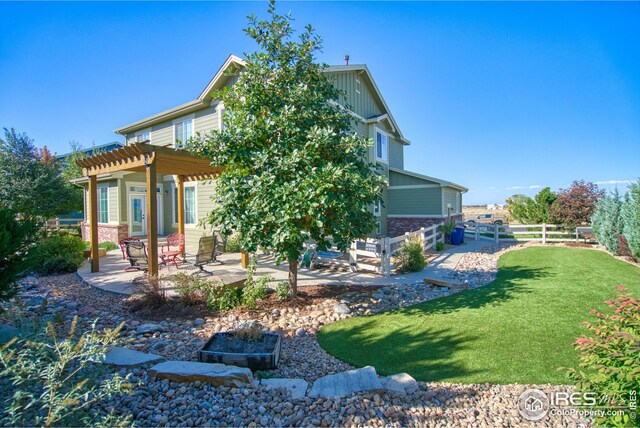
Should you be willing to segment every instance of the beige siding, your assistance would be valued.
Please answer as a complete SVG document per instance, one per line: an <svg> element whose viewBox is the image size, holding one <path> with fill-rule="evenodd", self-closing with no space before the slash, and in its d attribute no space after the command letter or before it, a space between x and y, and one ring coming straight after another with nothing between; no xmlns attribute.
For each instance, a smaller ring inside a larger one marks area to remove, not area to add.
<svg viewBox="0 0 640 428"><path fill-rule="evenodd" d="M151 144L162 146L168 146L174 144L174 140L173 125L172 121L167 121L153 126L151 132Z"/></svg>
<svg viewBox="0 0 640 428"><path fill-rule="evenodd" d="M201 133L199 134L204 135L215 129L218 129L218 115L214 105L203 110L201 110L195 113L194 124L194 133Z"/></svg>
<svg viewBox="0 0 640 428"><path fill-rule="evenodd" d="M443 188L443 214L448 214L448 209L447 204L451 204L451 214L461 213L461 198L460 191L450 188Z"/></svg>

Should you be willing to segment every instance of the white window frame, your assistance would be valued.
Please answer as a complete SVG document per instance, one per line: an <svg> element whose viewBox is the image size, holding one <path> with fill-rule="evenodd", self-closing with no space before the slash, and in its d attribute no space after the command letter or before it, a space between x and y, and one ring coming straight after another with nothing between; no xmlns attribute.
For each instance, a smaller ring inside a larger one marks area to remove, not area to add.
<svg viewBox="0 0 640 428"><path fill-rule="evenodd" d="M135 143L139 143L145 141L151 141L151 128L147 128L142 130L136 131L136 132L133 139Z"/></svg>
<svg viewBox="0 0 640 428"><path fill-rule="evenodd" d="M377 235L381 235L382 234L381 229L381 223L379 220L376 224L376 233Z"/></svg>
<svg viewBox="0 0 640 428"><path fill-rule="evenodd" d="M185 228L196 228L198 224L199 219L198 214L198 200L197 202L198 189L197 182L193 182L189 183L184 183L183 187L184 187L183 191L186 193L186 188L195 188L194 193L195 223L186 223L186 205L185 208ZM172 226L177 228L178 224L178 219L174 216L176 215L177 197L177 186L174 182L171 185L171 202L172 200L171 208ZM186 204L186 197L185 202Z"/></svg>
<svg viewBox="0 0 640 428"><path fill-rule="evenodd" d="M108 182L104 184L98 184L96 188L98 195L97 194L98 205L97 210L98 224L109 224L109 198L110 194ZM102 190L106 190L106 222L102 222L101 207Z"/></svg>
<svg viewBox="0 0 640 428"><path fill-rule="evenodd" d="M378 201L374 203L373 212L375 216L381 216L382 206L381 208L381 203L382 202Z"/></svg>
<svg viewBox="0 0 640 428"><path fill-rule="evenodd" d="M191 135L186 139L192 138L195 134L195 115L192 115L178 119L172 120L172 135L173 133L172 146L175 148L181 148L185 142L183 140L180 145L176 144L177 140L178 140L176 132L176 128L178 124L183 124L183 129L185 123L190 122L191 124Z"/></svg>
<svg viewBox="0 0 640 428"><path fill-rule="evenodd" d="M388 163L389 153L389 134L377 127L374 127L374 145L375 157L377 161L384 163ZM378 140L378 134L384 135L384 144L382 148L383 152L381 157L379 156L378 149L377 138Z"/></svg>

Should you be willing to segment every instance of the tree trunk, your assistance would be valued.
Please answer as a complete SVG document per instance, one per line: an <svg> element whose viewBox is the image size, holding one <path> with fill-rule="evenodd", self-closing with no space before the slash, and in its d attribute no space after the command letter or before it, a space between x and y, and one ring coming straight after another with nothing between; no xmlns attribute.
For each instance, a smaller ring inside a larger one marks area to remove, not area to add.
<svg viewBox="0 0 640 428"><path fill-rule="evenodd" d="M296 259L289 259L288 264L289 262L289 273L288 277L289 289L289 294L292 298L297 296L297 269L298 263Z"/></svg>

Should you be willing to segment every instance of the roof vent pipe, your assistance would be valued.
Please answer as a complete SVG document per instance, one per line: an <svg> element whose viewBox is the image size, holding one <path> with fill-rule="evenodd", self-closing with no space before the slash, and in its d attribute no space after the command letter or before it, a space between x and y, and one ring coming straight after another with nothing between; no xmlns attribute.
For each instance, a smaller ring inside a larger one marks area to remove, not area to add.
<svg viewBox="0 0 640 428"><path fill-rule="evenodd" d="M349 65L349 55L345 55L344 58L345 61L345 65Z"/></svg>

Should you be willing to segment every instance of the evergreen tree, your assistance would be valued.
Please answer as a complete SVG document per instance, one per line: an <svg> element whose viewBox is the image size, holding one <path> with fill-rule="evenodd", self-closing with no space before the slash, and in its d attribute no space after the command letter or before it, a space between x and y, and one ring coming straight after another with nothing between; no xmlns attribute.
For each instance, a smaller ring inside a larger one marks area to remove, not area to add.
<svg viewBox="0 0 640 428"><path fill-rule="evenodd" d="M638 181L629 185L629 191L626 198L622 212L622 219L623 225L622 230L632 256L639 260L640 256L640 178Z"/></svg>
<svg viewBox="0 0 640 428"><path fill-rule="evenodd" d="M591 219L591 223L593 231L598 241L610 252L614 254L618 252L619 243L618 238L621 233L623 228L622 215L623 204L621 196L617 188L612 193L607 195L597 202L595 211Z"/></svg>

